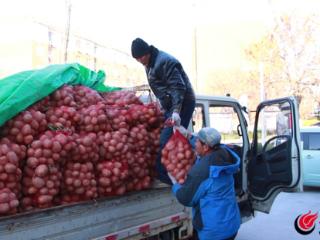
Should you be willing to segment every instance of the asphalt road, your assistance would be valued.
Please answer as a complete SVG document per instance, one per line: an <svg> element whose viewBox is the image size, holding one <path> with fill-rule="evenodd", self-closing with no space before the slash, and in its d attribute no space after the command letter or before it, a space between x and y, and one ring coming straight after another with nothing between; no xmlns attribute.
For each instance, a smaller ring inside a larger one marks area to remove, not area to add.
<svg viewBox="0 0 320 240"><path fill-rule="evenodd" d="M320 188L308 188L303 191L305 192L293 193L280 193L273 204L270 214L266 214L258 212L254 218L247 222L241 225L240 229L236 238L236 240L301 240L299 239L308 240L320 240ZM317 217L315 228L313 232L307 235L300 234L295 230L294 223L295 220L298 215L308 213L309 210L313 214L318 212L318 219Z"/></svg>

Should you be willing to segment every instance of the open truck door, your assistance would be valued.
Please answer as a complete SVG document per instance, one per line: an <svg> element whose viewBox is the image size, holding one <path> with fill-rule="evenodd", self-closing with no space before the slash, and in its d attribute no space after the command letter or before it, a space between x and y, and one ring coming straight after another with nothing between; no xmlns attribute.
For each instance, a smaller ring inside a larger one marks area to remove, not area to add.
<svg viewBox="0 0 320 240"><path fill-rule="evenodd" d="M300 187L301 172L300 167L301 151L300 142L299 115L296 100L292 97L284 98L261 102L257 109L252 142L249 156L248 169L248 189L253 209L264 212L269 213L273 202L278 193L282 191L298 191Z"/></svg>

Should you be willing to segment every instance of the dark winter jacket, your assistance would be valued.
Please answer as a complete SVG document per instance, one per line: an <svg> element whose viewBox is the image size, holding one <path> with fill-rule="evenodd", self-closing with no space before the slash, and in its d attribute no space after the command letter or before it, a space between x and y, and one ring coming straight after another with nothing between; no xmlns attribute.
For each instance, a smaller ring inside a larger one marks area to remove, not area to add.
<svg viewBox="0 0 320 240"><path fill-rule="evenodd" d="M179 61L172 56L164 52L159 50L153 46L150 46L151 50L151 55L149 65L146 67L146 71L149 84L152 90L155 95L159 100L162 106L166 112L172 112L175 110L180 112L184 101L187 99L195 101L195 95L188 77L184 71L182 66Z"/></svg>
<svg viewBox="0 0 320 240"><path fill-rule="evenodd" d="M233 174L239 170L240 158L230 149L226 145L222 145L219 149L206 156L202 157L191 169L184 184L183 185L175 184L172 188L173 192L180 203L193 208L193 227L197 230L200 240L219 240L228 238L236 234L240 226L240 215L235 192Z"/></svg>

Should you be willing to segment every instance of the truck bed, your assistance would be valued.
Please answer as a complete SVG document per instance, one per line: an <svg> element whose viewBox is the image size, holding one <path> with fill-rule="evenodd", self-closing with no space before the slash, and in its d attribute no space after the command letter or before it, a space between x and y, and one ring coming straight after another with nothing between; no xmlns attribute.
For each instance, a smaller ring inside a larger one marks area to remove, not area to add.
<svg viewBox="0 0 320 240"><path fill-rule="evenodd" d="M120 232L124 233L126 229L162 219L181 214L188 215L188 210L176 201L171 192L171 188L164 188L152 189L134 193L130 193L121 197L106 198L93 201L58 207L26 213L0 218L0 239L3 240L51 239L69 239L86 240L110 235L114 233ZM120 239L120 235L118 237L112 239Z"/></svg>

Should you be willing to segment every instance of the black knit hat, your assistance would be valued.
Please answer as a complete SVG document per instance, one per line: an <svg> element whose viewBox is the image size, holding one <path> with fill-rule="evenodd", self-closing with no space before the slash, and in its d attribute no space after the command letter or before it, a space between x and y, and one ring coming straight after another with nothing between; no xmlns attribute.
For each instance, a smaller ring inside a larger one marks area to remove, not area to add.
<svg viewBox="0 0 320 240"><path fill-rule="evenodd" d="M131 50L132 56L135 58L139 58L149 53L150 49L150 47L144 40L140 38L136 38L136 39L132 41Z"/></svg>

